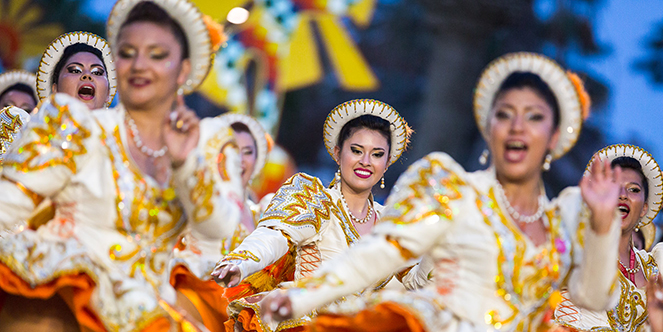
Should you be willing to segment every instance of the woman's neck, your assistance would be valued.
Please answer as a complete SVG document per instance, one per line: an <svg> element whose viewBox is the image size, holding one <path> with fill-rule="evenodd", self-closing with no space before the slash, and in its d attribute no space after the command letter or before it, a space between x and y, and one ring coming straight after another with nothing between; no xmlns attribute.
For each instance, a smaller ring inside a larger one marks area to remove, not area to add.
<svg viewBox="0 0 663 332"><path fill-rule="evenodd" d="M161 142L162 129L162 124L166 117L170 112L172 108L172 101L164 101L155 105L147 106L135 106L125 105L126 111L135 123L141 138L151 148L156 147L158 150L162 144L153 145Z"/></svg>
<svg viewBox="0 0 663 332"><path fill-rule="evenodd" d="M355 191L351 188L347 184L341 183L340 188L342 194L347 204L349 209L355 217L359 217L364 215L367 211L368 207L368 199L371 193L371 190L367 190L360 192Z"/></svg>
<svg viewBox="0 0 663 332"><path fill-rule="evenodd" d="M632 236L632 232L627 232L627 234L621 234L619 242L619 260L624 263L628 264L630 258L631 250L632 246L633 248Z"/></svg>
<svg viewBox="0 0 663 332"><path fill-rule="evenodd" d="M507 199L510 205L520 213L526 215L534 214L538 208L538 198L541 193L540 188L541 177L539 176L527 180L515 182L507 180L506 178L496 175L498 181L504 190Z"/></svg>

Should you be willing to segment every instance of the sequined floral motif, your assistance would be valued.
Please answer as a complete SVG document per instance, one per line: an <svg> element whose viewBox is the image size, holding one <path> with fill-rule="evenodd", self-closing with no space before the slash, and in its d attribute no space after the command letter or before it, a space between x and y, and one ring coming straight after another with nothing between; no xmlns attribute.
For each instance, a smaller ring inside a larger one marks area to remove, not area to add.
<svg viewBox="0 0 663 332"><path fill-rule="evenodd" d="M301 173L293 176L283 184L274 197L264 213L260 223L270 220L276 220L292 226L296 226L313 227L317 233L320 229L323 220L329 220L331 216L337 209L333 202L331 197L322 184L317 178Z"/></svg>
<svg viewBox="0 0 663 332"><path fill-rule="evenodd" d="M561 220L559 211L553 210L546 211L545 216L549 222L547 226L549 239L547 243L538 248L536 254L526 254L530 244L517 226L504 215L497 202L493 189L486 195L478 194L477 205L484 216L485 223L493 229L496 241L499 247L497 266L498 273L495 277L496 287L496 295L504 301L511 311L507 317L503 317L496 311L487 312L485 316L485 322L497 329L517 321L522 322L518 329L525 331L536 325L534 322L546 316L555 307L558 296L555 290L559 289L568 271L562 268L571 265L570 235L561 227ZM522 306L528 303L536 303L531 311L521 311Z"/></svg>
<svg viewBox="0 0 663 332"><path fill-rule="evenodd" d="M449 170L437 159L429 156L423 159L423 165L417 165L419 169L414 180L406 179L407 186L402 186L397 183L395 190L407 193L394 195L395 201L388 200L382 221L389 221L397 224L412 223L420 221L430 216L436 215L451 219L457 212L449 205L450 201L457 200L462 197L458 187L466 185L455 173Z"/></svg>
<svg viewBox="0 0 663 332"><path fill-rule="evenodd" d="M618 304L615 308L607 312L608 320L611 328L615 331L644 331L648 316L646 308L646 298L644 289L639 289L620 272L618 280L621 287L620 296ZM644 260L639 253L638 255L641 265L647 278L658 276L658 268L652 256L647 254Z"/></svg>
<svg viewBox="0 0 663 332"><path fill-rule="evenodd" d="M1 156L5 154L14 140L22 126L23 126L23 122L18 114L13 114L6 108L0 112L0 160L2 160Z"/></svg>
<svg viewBox="0 0 663 332"><path fill-rule="evenodd" d="M31 121L19 147L11 151L5 156L4 167L13 167L24 172L40 170L53 166L62 165L68 168L72 173L76 173L77 169L74 157L88 153L82 141L90 137L90 131L81 124L71 113L68 105L58 105L54 97L50 97L51 104L41 109L37 118Z"/></svg>
<svg viewBox="0 0 663 332"><path fill-rule="evenodd" d="M214 207L211 201L214 193L214 183L210 171L204 167L197 170L195 174L196 182L195 187L190 191L191 200L195 207L193 212L193 216L194 221L199 222L208 218L212 215Z"/></svg>

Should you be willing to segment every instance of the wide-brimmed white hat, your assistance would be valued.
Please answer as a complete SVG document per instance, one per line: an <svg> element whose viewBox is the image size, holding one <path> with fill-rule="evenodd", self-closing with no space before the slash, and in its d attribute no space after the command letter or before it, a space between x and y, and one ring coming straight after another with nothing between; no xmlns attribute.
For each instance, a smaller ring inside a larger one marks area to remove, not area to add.
<svg viewBox="0 0 663 332"><path fill-rule="evenodd" d="M549 152L554 159L558 159L571 149L575 144L581 131L583 120L583 105L578 87L564 69L554 61L540 54L524 52L506 54L498 58L489 64L481 75L474 93L474 105L475 119L484 139L489 140L488 123L495 96L501 85L513 72L529 72L538 75L551 89L558 101L560 121L559 126L560 136L556 146Z"/></svg>
<svg viewBox="0 0 663 332"><path fill-rule="evenodd" d="M117 86L117 80L115 66L113 60L111 49L106 40L90 32L75 32L65 33L54 40L47 48L42 56L37 73L37 94L42 101L52 94L51 88L54 72L58 62L60 61L67 47L76 44L80 43L88 45L97 49L101 52L105 66L109 87L109 94L106 100L106 106L110 105L115 95Z"/></svg>
<svg viewBox="0 0 663 332"><path fill-rule="evenodd" d="M5 90L14 85L19 83L29 86L33 91L33 95L36 100L39 100L36 91L36 76L29 72L22 70L13 70L0 74L0 94L2 94Z"/></svg>
<svg viewBox="0 0 663 332"><path fill-rule="evenodd" d="M271 151L271 146L269 134L267 133L259 122L250 116L242 114L232 113L227 113L217 117L230 127L234 123L241 123L247 126L256 144L257 152L257 157L253 172L251 175L251 179L253 179L259 175L266 163L267 159L267 154Z"/></svg>
<svg viewBox="0 0 663 332"><path fill-rule="evenodd" d="M391 135L390 159L388 165L392 164L399 159L408 144L411 131L406 122L394 108L383 102L371 99L357 99L343 103L332 110L329 114L324 124L323 131L325 145L329 154L335 159L334 152L334 148L338 142L338 137L343 126L351 120L359 117L363 115L371 115L376 116L388 121L390 123Z"/></svg>
<svg viewBox="0 0 663 332"><path fill-rule="evenodd" d="M619 157L629 157L633 158L639 162L642 168L643 173L647 179L648 187L648 197L647 201L648 207L648 212L640 221L638 226L644 236L646 249L650 248L654 241L656 232L656 228L653 221L661 208L663 195L663 181L661 171L657 163L651 154L639 147L626 144L615 144L604 148L595 153L587 166L586 171L588 173L594 161L598 159L602 161L607 159L610 162Z"/></svg>
<svg viewBox="0 0 663 332"><path fill-rule="evenodd" d="M107 24L107 29L108 39L113 49L116 49L117 45L120 28L127 18L132 9L138 4L142 2L152 2L157 5L168 13L172 19L176 21L182 29L186 37L189 51L189 59L191 63L191 70L184 85L182 87L184 93L191 93L201 84L206 77L211 67L214 52L211 37L207 26L203 18L203 15L194 3L188 0L119 0L112 9Z"/></svg>

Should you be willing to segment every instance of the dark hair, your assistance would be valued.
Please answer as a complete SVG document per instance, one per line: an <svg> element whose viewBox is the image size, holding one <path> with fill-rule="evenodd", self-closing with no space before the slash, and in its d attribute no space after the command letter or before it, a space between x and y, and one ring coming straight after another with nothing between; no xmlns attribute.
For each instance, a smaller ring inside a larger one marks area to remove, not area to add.
<svg viewBox="0 0 663 332"><path fill-rule="evenodd" d="M547 83L541 79L539 75L529 72L513 72L503 81L498 90L493 101L493 104L506 92L513 89L517 89L530 88L550 106L553 112L553 119L554 129L558 128L560 121L560 113L558 101L555 95Z"/></svg>
<svg viewBox="0 0 663 332"><path fill-rule="evenodd" d="M231 124L231 126L232 130L236 133L245 132L249 134L253 140L254 144L254 148L257 156L257 153L258 155L256 138L255 138L247 125L241 122L235 122Z"/></svg>
<svg viewBox="0 0 663 332"><path fill-rule="evenodd" d="M247 125L241 122L235 122L231 124L231 128L232 128L234 132L246 132L252 135L252 134L250 130Z"/></svg>
<svg viewBox="0 0 663 332"><path fill-rule="evenodd" d="M34 89L27 85L22 83L17 83L13 85L4 90L5 91L0 92L0 100L8 93L12 91L17 91L22 92L27 94L31 97L35 104L35 106L38 102L36 98L35 97L35 93Z"/></svg>
<svg viewBox="0 0 663 332"><path fill-rule="evenodd" d="M337 146L342 149L343 143L353 134L358 130L364 128L376 131L378 132L386 138L388 146L387 157L389 158L391 143L391 129L390 122L377 116L366 114L349 121L342 127L338 137Z"/></svg>
<svg viewBox="0 0 663 332"><path fill-rule="evenodd" d="M611 167L619 166L623 169L631 169L640 175L642 182L644 192L645 202L648 198L649 190L648 185L648 181L642 169L642 167L639 161L631 157L625 156L619 157L614 159L611 163Z"/></svg>
<svg viewBox="0 0 663 332"><path fill-rule="evenodd" d="M178 22L173 19L165 10L158 5L150 1L143 1L135 6L130 12L120 28L120 30L129 25L136 22L149 22L169 29L177 41L180 45L182 52L182 59L189 58L189 45L184 31Z"/></svg>
<svg viewBox="0 0 663 332"><path fill-rule="evenodd" d="M51 84L58 84L59 79L59 75L62 69L70 58L77 53L86 52L90 53L94 55L100 60L105 71L107 72L105 61L104 63L102 52L96 48L84 43L76 43L66 47L60 59L57 63L54 69L53 75L51 79Z"/></svg>

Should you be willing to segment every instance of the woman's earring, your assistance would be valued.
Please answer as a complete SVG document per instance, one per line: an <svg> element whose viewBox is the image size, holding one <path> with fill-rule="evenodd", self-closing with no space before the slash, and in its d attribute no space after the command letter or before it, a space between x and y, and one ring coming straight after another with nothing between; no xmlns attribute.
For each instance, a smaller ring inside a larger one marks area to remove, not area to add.
<svg viewBox="0 0 663 332"><path fill-rule="evenodd" d="M184 90L183 87L180 86L177 91L177 95L180 96L182 96L184 94Z"/></svg>
<svg viewBox="0 0 663 332"><path fill-rule="evenodd" d="M335 174L335 179L337 183L340 183L341 179L341 176L340 167Z"/></svg>
<svg viewBox="0 0 663 332"><path fill-rule="evenodd" d="M545 171L549 171L551 166L552 159L552 155L549 153L548 153L545 158L544 163L542 167L543 170Z"/></svg>
<svg viewBox="0 0 663 332"><path fill-rule="evenodd" d="M486 165L488 161L489 154L489 150L488 149L484 149L482 153L479 158L479 163L482 165Z"/></svg>
<svg viewBox="0 0 663 332"><path fill-rule="evenodd" d="M384 177L384 175L381 180L380 188L383 189L385 188Z"/></svg>

